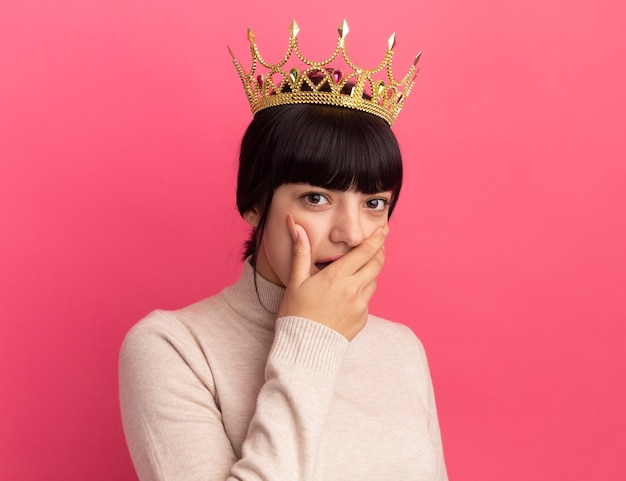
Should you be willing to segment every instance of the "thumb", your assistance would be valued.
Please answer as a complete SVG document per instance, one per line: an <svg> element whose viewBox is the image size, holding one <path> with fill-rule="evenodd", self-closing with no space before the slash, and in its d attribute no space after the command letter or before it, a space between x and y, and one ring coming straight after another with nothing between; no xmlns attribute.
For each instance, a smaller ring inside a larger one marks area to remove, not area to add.
<svg viewBox="0 0 626 481"><path fill-rule="evenodd" d="M293 286L299 286L310 277L311 263L311 252L309 239L303 227L295 223L290 214L287 218L288 229L292 240L292 257L291 272L289 284Z"/></svg>

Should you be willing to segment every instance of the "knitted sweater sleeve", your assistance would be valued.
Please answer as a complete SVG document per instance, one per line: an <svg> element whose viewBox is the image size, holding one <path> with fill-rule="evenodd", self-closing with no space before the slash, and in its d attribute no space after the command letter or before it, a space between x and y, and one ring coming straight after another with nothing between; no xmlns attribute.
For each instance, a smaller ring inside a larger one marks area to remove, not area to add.
<svg viewBox="0 0 626 481"><path fill-rule="evenodd" d="M168 329L167 323L137 327L130 332L123 344L120 357L120 397L125 435L140 481L207 481L306 480L315 479L317 454L327 415L330 407L339 368L349 342L333 330L307 319L286 317L277 320L274 340L265 368L265 381L258 395L256 406L242 450L241 460L237 458L223 425L215 386L211 380L198 375L191 366L203 362L201 351L187 348L194 343L189 333Z"/></svg>

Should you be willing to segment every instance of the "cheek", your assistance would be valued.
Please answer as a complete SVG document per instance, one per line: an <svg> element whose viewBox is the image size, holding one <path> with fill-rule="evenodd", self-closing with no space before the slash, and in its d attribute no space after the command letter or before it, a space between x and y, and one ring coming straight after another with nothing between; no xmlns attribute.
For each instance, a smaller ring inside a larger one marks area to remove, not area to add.
<svg viewBox="0 0 626 481"><path fill-rule="evenodd" d="M305 230L311 246L311 251L314 253L317 246L324 242L324 238L328 238L328 231L325 220L318 216L312 219L307 216L299 215L297 219L294 215L294 222L299 225Z"/></svg>
<svg viewBox="0 0 626 481"><path fill-rule="evenodd" d="M388 224L388 218L385 212L385 215L374 219L372 223L373 230L386 225Z"/></svg>
<svg viewBox="0 0 626 481"><path fill-rule="evenodd" d="M263 237L263 241L264 247L270 257L275 261L281 261L286 251L287 252L291 252L291 241L286 224L287 223L272 223L267 225Z"/></svg>
<svg viewBox="0 0 626 481"><path fill-rule="evenodd" d="M291 242L289 238L281 232L273 228L268 224L264 232L259 251L259 257L257 260L257 270L264 278L275 284L286 286L289 280L291 265Z"/></svg>
<svg viewBox="0 0 626 481"><path fill-rule="evenodd" d="M367 237L371 236L376 230L388 224L388 219L387 214L383 216L368 216L363 222L364 235Z"/></svg>

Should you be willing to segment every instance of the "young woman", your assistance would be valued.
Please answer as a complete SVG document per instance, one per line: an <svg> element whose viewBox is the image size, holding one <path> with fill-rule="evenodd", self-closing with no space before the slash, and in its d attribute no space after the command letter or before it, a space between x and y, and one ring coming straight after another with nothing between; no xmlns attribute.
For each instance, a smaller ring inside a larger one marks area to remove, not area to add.
<svg viewBox="0 0 626 481"><path fill-rule="evenodd" d="M218 294L175 312L155 311L131 329L122 346L120 362L120 393L124 428L135 467L141 481L166 480L241 481L258 480L443 480L447 479L431 380L422 345L407 327L369 315L368 306L384 261L384 245L389 219L399 195L403 176L399 147L387 121L366 111L339 106L298 103L267 107L256 112L241 144L237 197L238 210L251 227L241 279Z"/></svg>

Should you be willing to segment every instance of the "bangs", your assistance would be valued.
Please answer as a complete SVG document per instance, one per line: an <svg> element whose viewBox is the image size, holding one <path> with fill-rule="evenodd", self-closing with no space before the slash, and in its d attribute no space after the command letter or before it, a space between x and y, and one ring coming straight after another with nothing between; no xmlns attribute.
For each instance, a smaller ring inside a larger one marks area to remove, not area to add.
<svg viewBox="0 0 626 481"><path fill-rule="evenodd" d="M287 183L306 183L325 188L343 191L351 189L368 194L392 190L394 196L399 192L402 181L402 168L401 155L395 136L385 121L371 114L346 108L312 105L305 109L294 109L293 115L285 115L281 125L276 126L281 135L276 136L273 151L274 185L278 186Z"/></svg>

